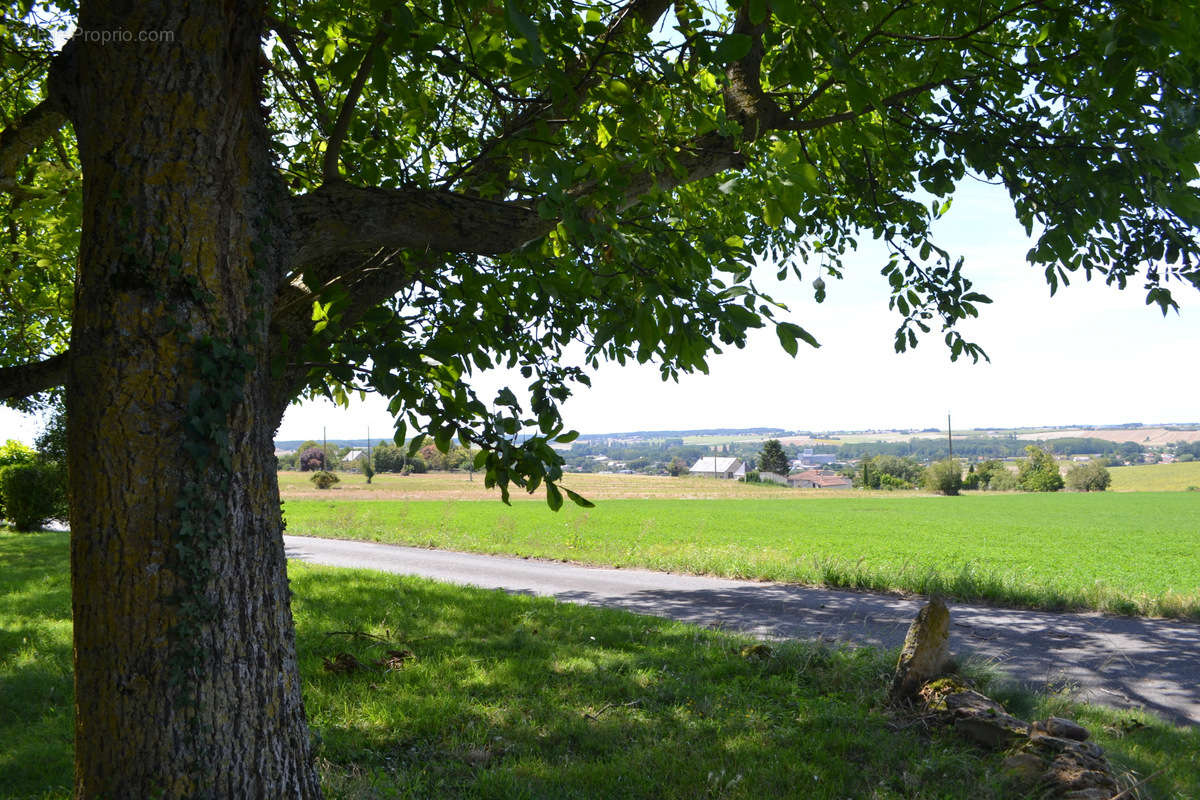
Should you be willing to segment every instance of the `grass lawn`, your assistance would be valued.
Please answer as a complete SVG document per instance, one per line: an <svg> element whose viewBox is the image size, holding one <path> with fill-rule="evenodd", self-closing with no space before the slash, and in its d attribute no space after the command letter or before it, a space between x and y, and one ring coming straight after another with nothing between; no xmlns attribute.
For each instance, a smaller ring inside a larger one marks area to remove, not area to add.
<svg viewBox="0 0 1200 800"><path fill-rule="evenodd" d="M892 659L871 650L831 650L800 643L774 644L766 657L743 657L748 640L658 619L368 572L294 565L290 565L305 697L327 796L334 798L973 798L1012 797L998 766L1001 758L918 726L892 733L882 703ZM66 533L0 534L0 798L68 798L71 784L71 659ZM1139 796L1154 798L1196 797L1200 792L1200 739L1195 728L1171 728L1146 716L1073 706L1061 698L1003 697L1022 716L1073 715L1089 726L1128 782L1159 772ZM347 652L369 666L349 674L323 670L323 659ZM408 650L414 655L393 671L373 664L387 649Z"/></svg>
<svg viewBox="0 0 1200 800"><path fill-rule="evenodd" d="M289 533L366 540L735 577L884 590L941 591L958 598L1051 609L1092 608L1122 613L1200 618L1200 493L989 494L940 497L907 493L866 497L825 493L799 499L647 500L607 500L588 510L569 505L555 515L543 505L420 501L347 502L330 493L327 500L287 500L284 507Z"/></svg>

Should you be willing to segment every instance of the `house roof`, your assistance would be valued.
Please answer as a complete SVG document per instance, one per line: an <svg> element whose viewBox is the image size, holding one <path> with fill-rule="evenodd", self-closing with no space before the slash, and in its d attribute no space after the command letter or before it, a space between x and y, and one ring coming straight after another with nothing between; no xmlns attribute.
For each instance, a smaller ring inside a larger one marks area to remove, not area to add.
<svg viewBox="0 0 1200 800"><path fill-rule="evenodd" d="M365 452L361 450L352 450L342 457L342 462L347 462L356 460L361 457L365 456Z"/></svg>
<svg viewBox="0 0 1200 800"><path fill-rule="evenodd" d="M838 486L851 485L852 481L842 476L835 473L813 470L807 470L789 475L789 480L802 480L812 482L817 486L823 488L833 486Z"/></svg>
<svg viewBox="0 0 1200 800"><path fill-rule="evenodd" d="M847 486L852 485L852 480L839 475L819 475L816 481L820 487L825 488L835 486Z"/></svg>
<svg viewBox="0 0 1200 800"><path fill-rule="evenodd" d="M690 472L707 473L711 473L716 472L721 473L736 470L742 463L740 459L731 457L702 457L690 468Z"/></svg>

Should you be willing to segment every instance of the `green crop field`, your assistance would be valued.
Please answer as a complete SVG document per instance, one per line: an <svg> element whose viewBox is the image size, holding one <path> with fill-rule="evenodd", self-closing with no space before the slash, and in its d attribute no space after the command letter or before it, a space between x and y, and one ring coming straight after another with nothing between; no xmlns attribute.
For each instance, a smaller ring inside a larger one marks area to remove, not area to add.
<svg viewBox="0 0 1200 800"><path fill-rule="evenodd" d="M736 577L927 593L939 590L957 598L1054 609L1089 608L1124 613L1200 618L1200 493L1107 493L1083 494L994 494L942 497L909 494L871 497L810 494L798 499L604 500L591 510L570 506L555 514L539 503L521 503L508 507L496 502L287 500L284 511L289 533L376 541Z"/></svg>
<svg viewBox="0 0 1200 800"><path fill-rule="evenodd" d="M1200 489L1200 461L1187 463L1153 464L1109 468L1112 478L1111 489L1115 491L1183 491L1191 488Z"/></svg>

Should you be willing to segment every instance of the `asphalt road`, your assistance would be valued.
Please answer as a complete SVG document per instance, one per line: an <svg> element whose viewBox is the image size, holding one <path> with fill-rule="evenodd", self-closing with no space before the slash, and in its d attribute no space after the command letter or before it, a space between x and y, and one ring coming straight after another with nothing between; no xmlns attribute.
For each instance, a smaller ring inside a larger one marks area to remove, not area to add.
<svg viewBox="0 0 1200 800"><path fill-rule="evenodd" d="M463 553L341 540L284 536L288 557L333 566L363 568L421 576L452 583L553 597L562 601L624 609L763 637L817 639L827 642L898 647L922 600L894 596L636 570L586 567L558 562ZM1180 724L1200 724L1200 625L1178 621L1107 616L1095 613L1062 614L953 603L951 609L951 649L957 656L991 663L1020 684L1037 689L1068 687L1086 701L1119 707L1144 707Z"/></svg>

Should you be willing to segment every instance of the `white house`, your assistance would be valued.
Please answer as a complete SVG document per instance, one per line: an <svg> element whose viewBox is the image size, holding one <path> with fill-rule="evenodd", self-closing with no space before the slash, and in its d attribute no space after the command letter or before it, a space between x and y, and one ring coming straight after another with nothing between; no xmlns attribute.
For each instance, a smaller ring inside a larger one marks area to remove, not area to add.
<svg viewBox="0 0 1200 800"><path fill-rule="evenodd" d="M724 479L745 479L745 466L741 459L730 457L702 457L690 468L689 473L695 475L700 475Z"/></svg>
<svg viewBox="0 0 1200 800"><path fill-rule="evenodd" d="M365 459L366 455L365 451L354 449L343 456L342 463L348 465L353 464L363 459Z"/></svg>

